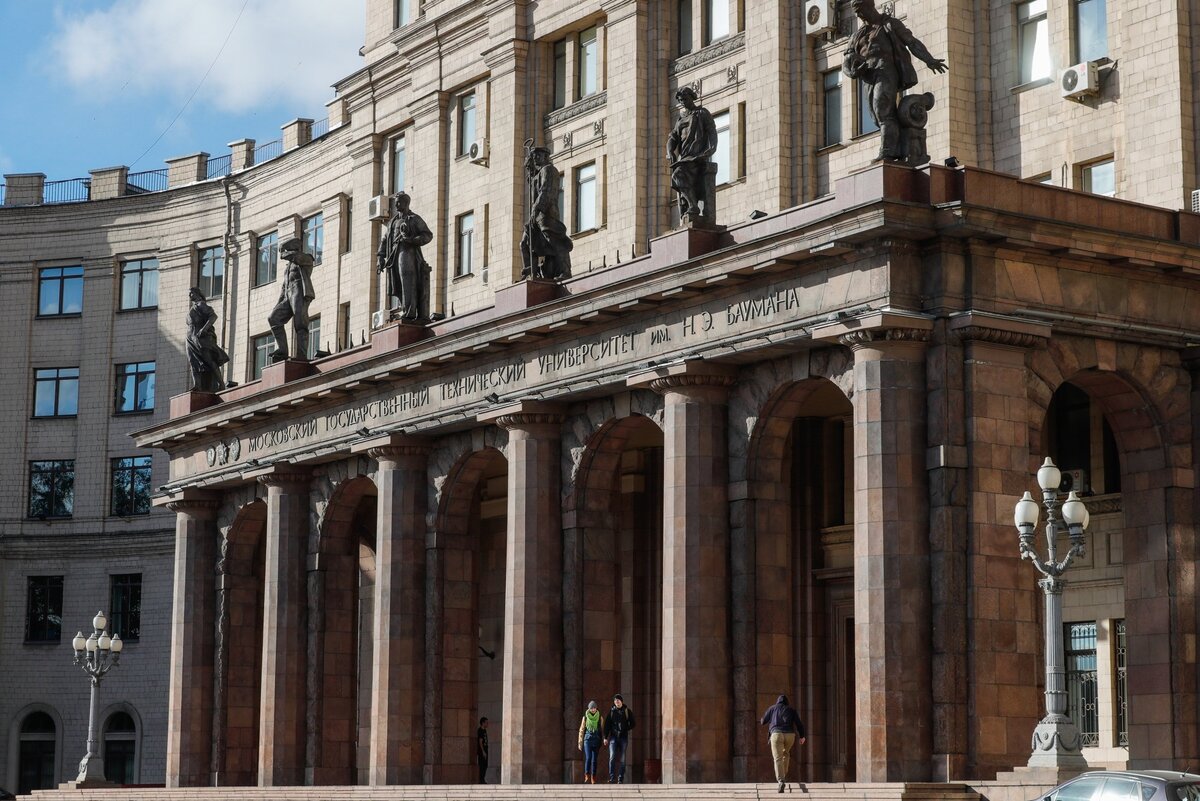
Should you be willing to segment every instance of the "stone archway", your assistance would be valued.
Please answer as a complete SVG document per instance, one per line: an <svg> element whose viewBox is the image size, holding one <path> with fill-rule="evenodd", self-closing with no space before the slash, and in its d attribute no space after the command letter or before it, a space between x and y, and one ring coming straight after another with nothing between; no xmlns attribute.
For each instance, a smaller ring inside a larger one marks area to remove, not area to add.
<svg viewBox="0 0 1200 801"><path fill-rule="evenodd" d="M461 456L447 474L437 504L432 535L433 548L428 557L428 584L430 588L426 638L430 676L426 721L427 781L434 783L475 783L479 780L475 736L480 717L488 717L493 738L503 720L504 630L506 545L507 461L498 449L486 447ZM488 783L498 783L499 747L492 748Z"/></svg>

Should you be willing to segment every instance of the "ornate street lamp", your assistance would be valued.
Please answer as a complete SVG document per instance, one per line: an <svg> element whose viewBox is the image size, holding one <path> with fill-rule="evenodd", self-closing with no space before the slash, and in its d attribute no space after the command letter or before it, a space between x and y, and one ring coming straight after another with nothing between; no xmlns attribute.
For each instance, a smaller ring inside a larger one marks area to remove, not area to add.
<svg viewBox="0 0 1200 801"><path fill-rule="evenodd" d="M118 664L123 644L118 634L110 637L106 629L108 620L102 611L98 611L93 620L94 632L85 640L81 631L71 641L75 653L74 663L82 668L91 678L91 683L87 751L80 763L75 786L106 784L103 762L99 751L97 739L97 706L100 681L106 673Z"/></svg>
<svg viewBox="0 0 1200 801"><path fill-rule="evenodd" d="M1014 518L1019 534L1020 558L1031 561L1042 577L1038 582L1045 595L1045 716L1035 728L1032 738L1032 754L1028 763L1030 767L1076 770L1088 768L1081 751L1081 739L1078 729L1067 713L1068 703L1065 677L1062 602L1062 595L1066 582L1062 576L1076 556L1083 555L1085 547L1084 533L1091 516L1073 490L1063 503L1059 499L1061 472L1048 457L1036 474L1047 513L1046 534L1047 559L1041 560L1035 549L1036 528L1039 516L1039 507L1028 491L1016 505ZM1069 536L1070 548L1060 562L1057 553L1057 537L1065 528Z"/></svg>

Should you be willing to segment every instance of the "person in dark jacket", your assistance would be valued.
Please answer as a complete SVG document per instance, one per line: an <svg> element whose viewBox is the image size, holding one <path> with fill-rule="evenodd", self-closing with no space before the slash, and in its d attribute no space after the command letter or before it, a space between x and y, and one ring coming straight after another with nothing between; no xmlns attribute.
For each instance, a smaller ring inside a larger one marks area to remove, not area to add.
<svg viewBox="0 0 1200 801"><path fill-rule="evenodd" d="M622 694L615 694L611 711L605 721L605 736L609 749L609 783L623 783L625 774L625 756L628 744L629 733L635 725L634 717L630 708L624 704Z"/></svg>
<svg viewBox="0 0 1200 801"><path fill-rule="evenodd" d="M775 774L780 793L784 792L787 776L790 766L790 753L797 741L802 745L806 742L805 728L795 709L790 706L786 695L780 695L774 705L768 708L759 723L769 727L769 740L773 757Z"/></svg>

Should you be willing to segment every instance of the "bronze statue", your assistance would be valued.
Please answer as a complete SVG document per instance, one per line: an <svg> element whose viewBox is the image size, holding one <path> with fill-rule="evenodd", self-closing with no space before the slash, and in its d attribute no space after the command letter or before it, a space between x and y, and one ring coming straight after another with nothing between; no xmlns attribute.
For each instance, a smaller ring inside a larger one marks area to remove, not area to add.
<svg viewBox="0 0 1200 801"><path fill-rule="evenodd" d="M684 108L667 140L667 157L671 172L671 186L678 192L681 222L701 220L711 223L715 222L715 181L716 165L710 160L718 145L718 137L714 120L710 112L697 104L697 94L690 86L680 87L674 96Z"/></svg>
<svg viewBox="0 0 1200 801"><path fill-rule="evenodd" d="M303 252L300 238L291 238L280 245L279 257L287 262L283 278L279 300L267 319L277 347L271 359L277 362L292 358L307 361L308 355L309 322L308 311L309 305L315 296L310 274L314 261L311 255ZM290 320L293 324L295 355L290 354L284 325Z"/></svg>
<svg viewBox="0 0 1200 801"><path fill-rule="evenodd" d="M560 189L561 173L552 165L548 149L532 146L532 139L525 142L526 152L525 166L529 214L520 245L523 263L522 278L561 280L571 276L570 252L573 248L573 243L559 214L558 203Z"/></svg>
<svg viewBox="0 0 1200 801"><path fill-rule="evenodd" d="M876 9L873 0L852 0L852 8L863 23L854 34L844 55L843 71L848 77L859 79L870 86L870 109L881 131L881 146L877 160L901 160L913 165L927 161L928 157L924 152L924 127L927 110L933 106L932 94L916 95L913 101L906 97L902 108L897 109L900 92L916 86L917 76L910 54L915 55L937 74L947 71L946 61L933 57L923 44L897 19ZM918 137L901 130L905 128L920 132Z"/></svg>
<svg viewBox="0 0 1200 801"><path fill-rule="evenodd" d="M377 252L378 271L385 273L388 299L397 298L398 307L393 314L407 321L423 321L428 319L429 279L431 268L422 255L421 247L430 243L434 236L423 219L411 211L408 193L400 192L392 196L394 212L386 227Z"/></svg>
<svg viewBox="0 0 1200 801"><path fill-rule="evenodd" d="M229 356L218 344L215 329L217 314L207 302L202 292L197 287L189 290L191 305L187 317L187 331L185 347L191 372L192 390L200 392L216 392L224 389L225 385L221 375L221 367L229 362Z"/></svg>

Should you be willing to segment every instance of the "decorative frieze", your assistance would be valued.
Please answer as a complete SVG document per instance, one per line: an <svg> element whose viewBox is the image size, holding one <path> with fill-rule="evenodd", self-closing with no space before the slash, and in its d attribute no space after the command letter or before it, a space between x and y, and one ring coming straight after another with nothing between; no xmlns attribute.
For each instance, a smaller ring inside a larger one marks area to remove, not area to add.
<svg viewBox="0 0 1200 801"><path fill-rule="evenodd" d="M683 56L677 59L670 65L669 74L673 76L718 59L743 48L745 44L745 36L744 32L719 41L700 50Z"/></svg>
<svg viewBox="0 0 1200 801"><path fill-rule="evenodd" d="M884 329L867 329L848 332L839 336L838 341L845 346L854 347L884 341L929 342L931 332L927 329L907 328L888 328Z"/></svg>
<svg viewBox="0 0 1200 801"><path fill-rule="evenodd" d="M551 128L605 106L607 101L607 91L591 95L561 109L556 110L544 116L544 127Z"/></svg>

